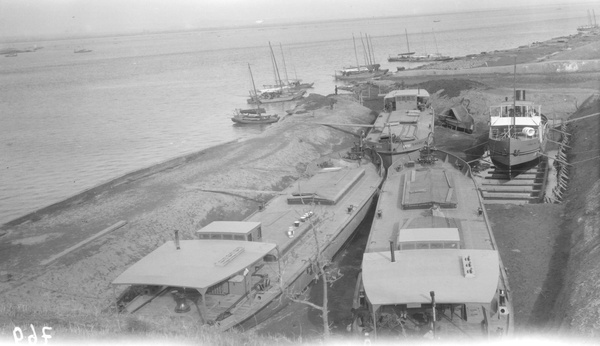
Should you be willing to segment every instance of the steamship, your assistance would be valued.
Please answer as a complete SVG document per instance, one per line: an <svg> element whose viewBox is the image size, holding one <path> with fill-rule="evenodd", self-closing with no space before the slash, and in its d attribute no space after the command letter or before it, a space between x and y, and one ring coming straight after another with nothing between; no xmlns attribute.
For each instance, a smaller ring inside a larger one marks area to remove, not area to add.
<svg viewBox="0 0 600 346"><path fill-rule="evenodd" d="M197 319L199 324L209 324L223 331L236 327L246 329L264 321L287 301L303 293L311 282L318 278L317 259L323 263L331 259L351 237L367 212L383 180L383 169L379 155L358 143L352 148L323 157L309 165L303 177L242 221L215 221L196 231L199 239L168 241L119 275L112 283L123 290L116 301L120 313L149 316L177 316Z"/></svg>
<svg viewBox="0 0 600 346"><path fill-rule="evenodd" d="M501 167L509 168L520 165L539 159L544 152L547 141L548 126L546 117L541 112L541 106L525 100L525 90L516 90L512 101L507 98L501 104L490 107L490 122L488 146L492 162Z"/></svg>
<svg viewBox="0 0 600 346"><path fill-rule="evenodd" d="M426 146L421 150L397 156L388 172L380 193L355 290L353 305L354 319L348 327L358 335L384 340L410 339L415 340L424 338L439 339L448 341L509 336L513 333L514 318L511 291L488 218L468 164L454 155Z"/></svg>

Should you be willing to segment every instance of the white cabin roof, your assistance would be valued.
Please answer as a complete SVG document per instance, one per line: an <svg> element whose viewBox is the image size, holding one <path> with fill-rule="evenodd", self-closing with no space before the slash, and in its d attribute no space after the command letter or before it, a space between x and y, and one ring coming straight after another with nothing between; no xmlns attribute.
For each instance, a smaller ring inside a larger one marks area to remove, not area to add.
<svg viewBox="0 0 600 346"><path fill-rule="evenodd" d="M195 288L201 290L223 281L243 270L259 260L275 248L276 244L258 242L223 240L181 240L179 251L172 240L167 242L128 268L114 280L113 284L169 286Z"/></svg>
<svg viewBox="0 0 600 346"><path fill-rule="evenodd" d="M288 203L309 203L313 198L329 204L336 204L365 174L364 168L350 170L339 167L332 167L323 169L306 181L298 185L297 187L288 198Z"/></svg>
<svg viewBox="0 0 600 346"><path fill-rule="evenodd" d="M259 222L237 221L214 221L197 231L195 233L227 233L244 234L248 233L252 231L262 224Z"/></svg>
<svg viewBox="0 0 600 346"><path fill-rule="evenodd" d="M522 126L533 126L537 127L542 123L542 119L538 116L534 117L494 117L496 116L490 118L490 126L507 126L511 125Z"/></svg>
<svg viewBox="0 0 600 346"><path fill-rule="evenodd" d="M414 228L412 229L400 229L398 237L398 242L409 242L432 241L449 241L456 242L460 241L459 232L457 228Z"/></svg>
<svg viewBox="0 0 600 346"><path fill-rule="evenodd" d="M437 303L476 303L489 304L492 300L498 287L499 275L499 254L493 250L455 249L439 249L431 250L418 250L395 251L395 262L391 262L391 255L389 251L383 252L364 253L362 267L362 277L366 294L370 302L375 305L389 305L414 303L427 304L431 303L430 291L434 291ZM464 273L462 261L463 256L469 256L472 264L474 277L467 277Z"/></svg>
<svg viewBox="0 0 600 346"><path fill-rule="evenodd" d="M385 96L384 98L386 99L390 98L394 98L398 96L417 96L428 97L431 95L424 89L406 89L404 90L396 90L392 91Z"/></svg>

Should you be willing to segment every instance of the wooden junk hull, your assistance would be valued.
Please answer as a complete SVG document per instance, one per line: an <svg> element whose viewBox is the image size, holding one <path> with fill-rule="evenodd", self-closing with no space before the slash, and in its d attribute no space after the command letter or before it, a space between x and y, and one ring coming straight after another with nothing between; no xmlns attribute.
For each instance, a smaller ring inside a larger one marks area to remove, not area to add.
<svg viewBox="0 0 600 346"><path fill-rule="evenodd" d="M232 117L231 120L236 123L239 124L269 124L277 122L279 119L279 117L262 117L264 118L256 117L249 116L247 117Z"/></svg>
<svg viewBox="0 0 600 346"><path fill-rule="evenodd" d="M289 93L277 95L270 97L266 96L257 98L253 96L246 101L250 104L263 104L283 102L293 101L301 99L306 92L305 90L301 90L290 94Z"/></svg>
<svg viewBox="0 0 600 346"><path fill-rule="evenodd" d="M363 80L368 79L380 77L386 74L389 70L387 69L382 69L384 70L380 70L372 72L364 72L356 73L345 75L341 74L337 74L334 76L336 80L347 81Z"/></svg>

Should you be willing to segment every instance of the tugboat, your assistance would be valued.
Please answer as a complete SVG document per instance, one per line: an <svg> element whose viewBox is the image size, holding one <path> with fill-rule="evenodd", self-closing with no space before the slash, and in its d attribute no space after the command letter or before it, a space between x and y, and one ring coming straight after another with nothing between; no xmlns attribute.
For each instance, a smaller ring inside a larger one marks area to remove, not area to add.
<svg viewBox="0 0 600 346"><path fill-rule="evenodd" d="M501 104L490 107L490 124L488 145L492 161L497 165L510 170L516 166L531 162L540 158L545 151L548 129L547 119L541 112L541 106L530 101L526 101L525 90L515 90L512 102L507 98Z"/></svg>
<svg viewBox="0 0 600 346"><path fill-rule="evenodd" d="M355 318L348 329L359 335L384 341L402 339L416 341L426 339L438 339L446 341L482 340L507 337L513 333L514 319L511 292L491 227L469 165L454 155L426 146L420 150L398 156L390 168L381 190L362 262L362 269L356 284L352 311Z"/></svg>

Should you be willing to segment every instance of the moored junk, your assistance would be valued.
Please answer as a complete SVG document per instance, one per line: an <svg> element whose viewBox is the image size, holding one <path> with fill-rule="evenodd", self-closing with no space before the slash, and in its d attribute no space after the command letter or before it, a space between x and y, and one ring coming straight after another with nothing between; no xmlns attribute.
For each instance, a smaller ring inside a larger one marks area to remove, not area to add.
<svg viewBox="0 0 600 346"><path fill-rule="evenodd" d="M514 321L511 292L490 224L467 163L454 155L426 147L419 151L398 155L389 170L378 200L378 216L373 219L355 291L353 304L354 320L350 327L357 335L363 335L382 340L411 339L472 340L507 337L513 333Z"/></svg>
<svg viewBox="0 0 600 346"><path fill-rule="evenodd" d="M338 252L363 219L383 179L383 168L372 161L381 162L376 152L362 148L363 154L350 160L344 152L337 152L310 164L304 177L243 221L215 221L196 231L198 239L180 240L179 250L173 242L168 242L134 264L115 279L112 284L122 287L127 286L117 301L122 313L135 313L150 317L171 313L190 317L224 330L239 326L247 329L270 317L280 302L279 297L286 299L303 291L315 278L313 265L317 256L325 262ZM353 206L352 213L347 212L349 204Z"/></svg>
<svg viewBox="0 0 600 346"><path fill-rule="evenodd" d="M281 118L276 114L266 114L266 109L258 107L259 102L254 102L258 105L253 109L236 109L234 115L231 119L234 123L241 124L268 124L276 122ZM249 72L253 86L254 94L258 96L255 85L254 80L251 69L248 63Z"/></svg>
<svg viewBox="0 0 600 346"><path fill-rule="evenodd" d="M236 109L231 119L234 123L243 124L269 124L277 122L281 119L277 114L264 114L264 112L257 112L254 110Z"/></svg>
<svg viewBox="0 0 600 346"><path fill-rule="evenodd" d="M353 38L355 61L355 66L345 67L338 71L335 71L334 76L335 80L350 81L354 81L371 79L380 77L386 74L390 70L386 69L382 69L380 64L376 62L375 56L371 40L369 35L365 34L364 41L361 33L360 41L362 44L364 52L364 64L360 65L356 47L356 41L353 34Z"/></svg>
<svg viewBox="0 0 600 346"><path fill-rule="evenodd" d="M253 91L250 91L250 98L246 101L250 104L260 104L282 102L297 100L301 99L306 92L306 88L312 87L312 83L304 88L299 81L294 85L288 84L284 84L280 75L277 63L271 44L269 43L270 53L275 77L276 85L272 88L257 91L253 80Z"/></svg>

